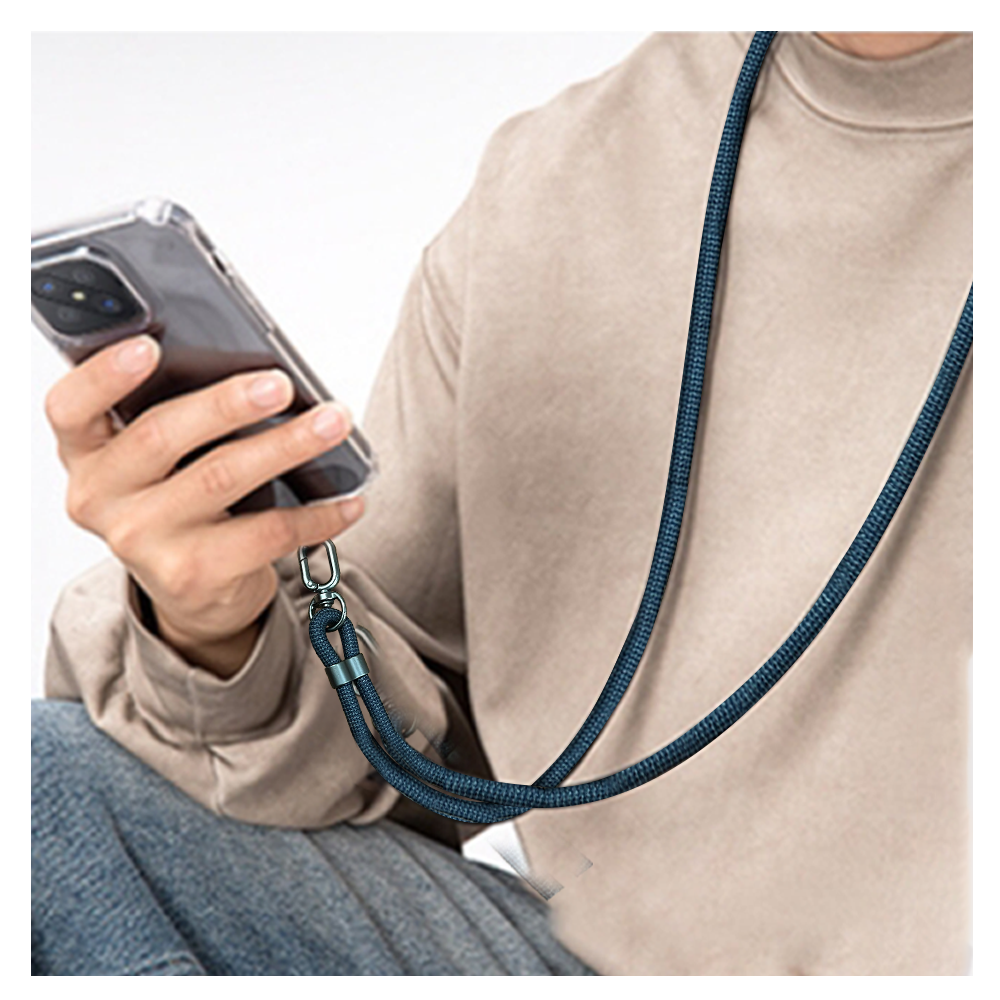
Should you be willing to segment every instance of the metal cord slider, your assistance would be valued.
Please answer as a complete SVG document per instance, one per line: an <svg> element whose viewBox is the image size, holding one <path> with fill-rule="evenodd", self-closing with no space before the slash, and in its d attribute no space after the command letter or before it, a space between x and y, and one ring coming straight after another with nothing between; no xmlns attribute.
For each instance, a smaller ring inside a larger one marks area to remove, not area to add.
<svg viewBox="0 0 1000 1000"><path fill-rule="evenodd" d="M345 684L349 684L361 677L369 674L369 669L363 655L359 653L336 663L325 666L325 671L332 687L336 688Z"/></svg>

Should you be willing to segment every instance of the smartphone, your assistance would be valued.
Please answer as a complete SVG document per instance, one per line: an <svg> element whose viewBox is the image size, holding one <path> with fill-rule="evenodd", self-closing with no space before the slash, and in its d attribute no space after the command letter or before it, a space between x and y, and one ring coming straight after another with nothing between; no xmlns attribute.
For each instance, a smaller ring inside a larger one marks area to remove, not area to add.
<svg viewBox="0 0 1000 1000"><path fill-rule="evenodd" d="M183 458L179 469L224 442L258 433L333 398L191 215L173 202L153 198L105 216L31 235L31 320L72 365L119 340L144 332L158 340L163 354L155 372L111 410L112 420L124 427L147 408L169 398L204 387L239 372L280 367L294 382L294 400L285 411L204 445ZM350 497L362 491L377 474L377 462L370 444L356 427L342 443L253 491L228 509L233 513L283 506L305 505Z"/></svg>

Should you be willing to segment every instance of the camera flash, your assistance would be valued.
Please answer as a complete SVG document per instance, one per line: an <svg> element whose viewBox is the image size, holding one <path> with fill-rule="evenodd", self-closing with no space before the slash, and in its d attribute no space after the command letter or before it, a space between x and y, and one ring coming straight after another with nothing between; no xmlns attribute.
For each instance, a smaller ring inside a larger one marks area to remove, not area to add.
<svg viewBox="0 0 1000 1000"><path fill-rule="evenodd" d="M71 294L71 298L78 302L83 302L86 298L86 293L81 290L74 290Z"/></svg>

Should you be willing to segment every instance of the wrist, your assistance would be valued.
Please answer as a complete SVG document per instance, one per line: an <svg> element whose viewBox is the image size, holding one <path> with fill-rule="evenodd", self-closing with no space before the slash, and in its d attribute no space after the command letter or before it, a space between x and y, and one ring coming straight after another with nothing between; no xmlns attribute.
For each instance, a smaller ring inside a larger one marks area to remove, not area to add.
<svg viewBox="0 0 1000 1000"><path fill-rule="evenodd" d="M249 659L261 629L261 618L237 634L216 640L193 639L181 631L173 629L170 623L160 618L160 638L173 648L192 665L209 671L223 679L234 676Z"/></svg>
<svg viewBox="0 0 1000 1000"><path fill-rule="evenodd" d="M249 659L268 613L267 608L245 628L236 633L216 639L192 636L182 628L176 627L162 611L158 610L143 589L137 585L140 606L143 622L147 629L176 651L192 665L209 671L222 679L226 679L236 674Z"/></svg>

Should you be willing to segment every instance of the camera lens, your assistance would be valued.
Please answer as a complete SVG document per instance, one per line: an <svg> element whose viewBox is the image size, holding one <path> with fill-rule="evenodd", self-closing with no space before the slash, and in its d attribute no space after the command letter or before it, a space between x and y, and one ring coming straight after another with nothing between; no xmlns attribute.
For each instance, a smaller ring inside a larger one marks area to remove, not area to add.
<svg viewBox="0 0 1000 1000"><path fill-rule="evenodd" d="M122 303L117 299L108 295L96 297L95 301L98 309L102 312L109 314L116 314L122 311Z"/></svg>
<svg viewBox="0 0 1000 1000"><path fill-rule="evenodd" d="M84 314L81 310L68 306L60 306L57 311L57 317L61 320L68 323L73 323L78 322L84 318Z"/></svg>
<svg viewBox="0 0 1000 1000"><path fill-rule="evenodd" d="M48 296L54 295L57 291L57 286L54 280L47 276L42 275L33 278L33 286L36 293Z"/></svg>
<svg viewBox="0 0 1000 1000"><path fill-rule="evenodd" d="M98 279L97 273L95 269L86 265L80 264L74 266L71 271L71 277L74 282L85 285L93 285L97 283Z"/></svg>

